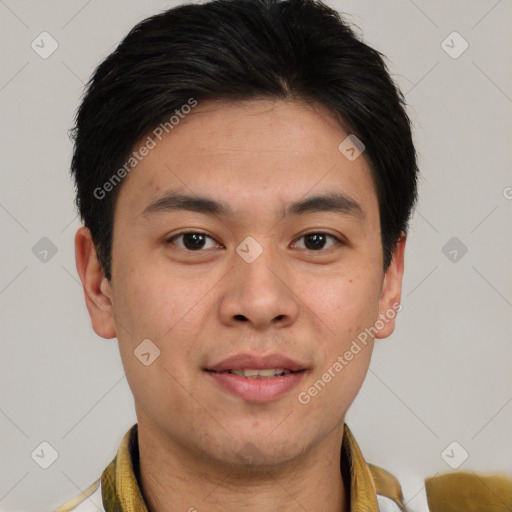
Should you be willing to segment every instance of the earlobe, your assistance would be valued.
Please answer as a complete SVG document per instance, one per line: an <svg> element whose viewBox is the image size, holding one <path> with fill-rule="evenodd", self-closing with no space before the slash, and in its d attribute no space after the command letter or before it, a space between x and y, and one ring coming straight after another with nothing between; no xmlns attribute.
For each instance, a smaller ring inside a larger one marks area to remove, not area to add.
<svg viewBox="0 0 512 512"><path fill-rule="evenodd" d="M394 330L395 324L395 318L397 314L401 309L400 300L401 300L402 282L404 267L404 256L406 240L406 236L403 232L394 248L392 260L385 274L379 305L379 326L383 326L376 335L376 338L385 338L391 335Z"/></svg>
<svg viewBox="0 0 512 512"><path fill-rule="evenodd" d="M104 275L104 272L98 260L95 246L89 229L85 227L80 227L75 236L75 253L76 267L82 283L87 308L90 316L93 329L99 336L109 339L114 338L116 334L112 305L112 292L110 284Z"/></svg>

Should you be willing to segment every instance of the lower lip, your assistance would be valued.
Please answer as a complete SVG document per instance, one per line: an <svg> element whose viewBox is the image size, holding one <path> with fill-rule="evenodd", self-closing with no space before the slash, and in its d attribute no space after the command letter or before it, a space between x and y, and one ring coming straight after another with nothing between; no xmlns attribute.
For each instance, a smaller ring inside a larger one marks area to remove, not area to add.
<svg viewBox="0 0 512 512"><path fill-rule="evenodd" d="M231 393L236 395L247 401L260 403L272 401L277 399L298 386L306 371L297 372L270 378L248 378L229 373L222 373L206 371L218 384Z"/></svg>

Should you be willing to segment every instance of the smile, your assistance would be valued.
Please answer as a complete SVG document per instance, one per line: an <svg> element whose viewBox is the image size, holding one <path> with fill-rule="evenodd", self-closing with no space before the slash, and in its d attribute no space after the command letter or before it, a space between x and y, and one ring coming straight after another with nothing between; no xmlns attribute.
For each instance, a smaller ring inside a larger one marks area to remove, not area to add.
<svg viewBox="0 0 512 512"><path fill-rule="evenodd" d="M229 370L218 372L206 369L205 373L213 382L216 388L222 392L239 398L247 402L258 403L263 403L275 401L284 396L298 386L307 370L302 370L292 371L279 368L270 368L266 369L241 369Z"/></svg>
<svg viewBox="0 0 512 512"><path fill-rule="evenodd" d="M241 377L252 378L250 379L259 378L270 378L286 375L293 372L290 370L279 368L270 368L268 369L237 369L229 370L219 373L229 373L237 375Z"/></svg>

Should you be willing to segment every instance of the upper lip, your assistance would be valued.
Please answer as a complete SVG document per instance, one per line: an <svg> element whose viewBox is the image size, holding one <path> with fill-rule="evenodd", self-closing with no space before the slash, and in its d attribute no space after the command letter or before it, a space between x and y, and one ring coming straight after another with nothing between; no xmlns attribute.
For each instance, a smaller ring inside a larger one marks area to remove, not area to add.
<svg viewBox="0 0 512 512"><path fill-rule="evenodd" d="M276 368L293 371L297 371L306 369L304 365L284 355L276 353L270 354L264 356L260 355L245 353L231 356L212 366L207 367L206 370L218 372L243 369L265 369Z"/></svg>

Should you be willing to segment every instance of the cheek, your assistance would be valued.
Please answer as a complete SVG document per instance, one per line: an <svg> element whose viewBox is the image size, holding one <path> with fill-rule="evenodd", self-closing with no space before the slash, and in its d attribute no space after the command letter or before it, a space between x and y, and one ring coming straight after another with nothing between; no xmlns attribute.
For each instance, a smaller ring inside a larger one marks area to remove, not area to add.
<svg viewBox="0 0 512 512"><path fill-rule="evenodd" d="M369 365L373 343L369 341L366 346L361 346L357 353L352 355L349 362L345 357L346 350L336 350L326 358L325 365L318 369L301 390L297 398L305 415L315 424L320 423L325 430L329 431L345 418L346 413L359 391L365 378ZM342 358L342 364L338 358Z"/></svg>
<svg viewBox="0 0 512 512"><path fill-rule="evenodd" d="M354 272L347 276L342 273L319 277L311 277L301 280L301 287L298 295L301 300L314 315L315 321L322 325L326 332L337 336L340 342L357 335L377 319L378 313L380 290L378 280L368 272Z"/></svg>
<svg viewBox="0 0 512 512"><path fill-rule="evenodd" d="M175 380L184 385L189 385L187 370L198 348L196 344L199 339L206 307L213 307L204 297L211 286L210 282L204 279L200 280L187 278L183 272L169 271L167 264L138 266L124 262L119 268L119 274L124 276L115 290L116 320L120 351L124 366L133 371L134 385L131 390L135 392L135 388L152 389L151 394L148 398L159 395L158 382L165 382L168 389L179 387ZM160 352L152 365L146 367L135 357L134 352L143 341L150 339Z"/></svg>
<svg viewBox="0 0 512 512"><path fill-rule="evenodd" d="M182 390L191 388L190 376L187 372L187 365L190 361L191 341L196 339L195 333L190 330L201 323L194 321L196 312L194 306L198 299L195 295L184 293L179 284L168 275L154 271L148 272L137 271L130 274L119 291L124 296L120 301L123 309L120 313L119 323L129 326L129 333L124 328L119 329L119 347L128 382L136 401L151 417L166 416L171 409L175 413L184 412L187 396ZM149 340L150 364L146 366L136 355L142 353L139 347L144 340Z"/></svg>
<svg viewBox="0 0 512 512"><path fill-rule="evenodd" d="M308 309L313 312L311 316L317 324L315 344L318 350L318 367L307 383L306 391L311 399L311 406L317 408L320 416L329 410L344 413L359 391L367 372L373 347L373 340L364 330L372 326L378 317L380 289L378 283L378 276L373 276L368 272L361 271L346 275L331 276L327 279L304 280L302 291Z"/></svg>
<svg viewBox="0 0 512 512"><path fill-rule="evenodd" d="M171 272L167 265L137 265L127 262L119 266L119 274L123 276L115 290L117 311L119 320L130 326L131 337L135 340L148 338L164 342L172 330L181 323L186 323L188 314L201 297L200 287L188 285L182 273L177 273L175 269Z"/></svg>

